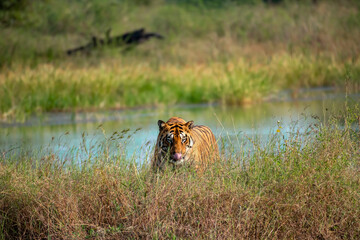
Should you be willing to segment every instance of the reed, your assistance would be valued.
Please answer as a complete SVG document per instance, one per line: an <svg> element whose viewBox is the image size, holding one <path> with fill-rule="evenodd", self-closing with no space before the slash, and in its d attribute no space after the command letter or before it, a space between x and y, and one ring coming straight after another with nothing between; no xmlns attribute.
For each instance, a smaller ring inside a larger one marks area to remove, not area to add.
<svg viewBox="0 0 360 240"><path fill-rule="evenodd" d="M354 91L359 91L359 43L360 36L359 23L359 6L356 1L347 1L340 3L333 1L319 1L318 5L307 1L287 1L277 5L267 5L257 1L237 1L219 5L217 1L199 1L205 4L194 4L193 0L183 4L176 1L96 1L86 3L70 1L37 1L27 4L25 10L0 11L1 24L0 55L0 116L2 120L24 120L31 114L52 111L70 111L156 105L169 105L178 103L219 102L237 104L256 102L282 89L291 89L295 92L303 87L326 86L345 87L345 80L352 82ZM110 26L115 34L143 27L166 36L166 40L153 40L130 50L111 48L93 51L90 55L66 56L65 50L88 42L92 35L102 35Z"/></svg>
<svg viewBox="0 0 360 240"><path fill-rule="evenodd" d="M290 133L283 133L281 128L271 136L267 144L262 145L260 136L241 141L240 144L249 144L253 146L252 152L227 149L223 153L221 162L210 166L201 175L190 169L181 169L175 172L168 170L159 175L154 175L149 168L149 164L126 160L120 155L109 155L108 148L109 138L104 142L97 156L84 155L80 162L66 161L56 154L49 154L42 157L3 153L0 159L0 239L38 239L42 238L69 239L119 239L135 238L158 239L217 239L221 238L234 239L262 239L267 238L284 239L313 238L334 239L358 239L360 235L360 209L359 146L360 138L358 125L359 106L350 109L345 106L343 113L334 117L328 122L315 122L304 131L304 125ZM117 137L116 144L122 144Z"/></svg>
<svg viewBox="0 0 360 240"><path fill-rule="evenodd" d="M316 59L309 57L296 57L285 54L275 57L264 64L253 64L243 59L227 62L216 62L205 64L193 64L182 66L168 64L154 67L149 64L129 64L110 60L97 66L80 68L74 67L70 64L55 67L51 64L41 64L34 68L15 68L0 72L0 101L1 119L6 120L23 120L31 114L52 111L67 111L109 109L118 109L137 106L154 106L171 105L181 103L204 103L221 102L225 104L247 104L263 100L266 96L284 89L290 89L296 92L299 88L326 86L333 86L344 87L346 81L353 86L352 91L358 91L359 85L360 61L344 63L333 61Z"/></svg>

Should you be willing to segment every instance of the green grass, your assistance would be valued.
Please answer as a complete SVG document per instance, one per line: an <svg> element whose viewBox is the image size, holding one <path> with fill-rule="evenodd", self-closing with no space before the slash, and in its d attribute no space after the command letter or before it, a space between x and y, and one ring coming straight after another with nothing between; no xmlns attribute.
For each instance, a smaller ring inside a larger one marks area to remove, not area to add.
<svg viewBox="0 0 360 240"><path fill-rule="evenodd" d="M238 1L217 5L218 1L209 1L215 4L195 4L191 1L184 5L176 1L97 1L51 1L24 2L27 7L23 10L15 9L7 11L1 10L0 45L0 119L5 120L24 120L31 114L52 111L70 111L156 105L169 105L179 103L218 102L240 104L259 101L268 95L284 89L298 90L303 87L326 86L344 87L346 79L351 82L353 91L359 91L359 47L360 31L358 27L360 19L359 4L355 1L347 1L340 3L333 1L319 1L318 5L307 1L289 1L276 5L266 5L258 1ZM102 36L110 26L114 35L142 27L166 36L164 40L152 40L129 51L113 48L99 50L87 55L67 57L65 50L87 43L92 35Z"/></svg>
<svg viewBox="0 0 360 240"><path fill-rule="evenodd" d="M244 104L262 100L265 96L283 89L291 89L295 91L303 87L334 86L344 87L346 75L353 91L357 91L359 87L358 81L351 79L359 79L360 67L359 62L344 64L318 59L294 57L284 55L273 59L265 65L255 65L241 59L236 62L213 63L183 66L165 65L155 69L148 64L134 65L123 64L110 61L94 67L74 68L70 65L57 67L45 63L34 68L6 70L0 73L0 82L2 86L0 90L0 104L1 116L3 120L11 120L15 117L19 120L24 119L30 114L51 111L67 111L119 108L139 106L156 106L186 103L221 102L227 104Z"/></svg>
<svg viewBox="0 0 360 240"><path fill-rule="evenodd" d="M318 122L311 125L304 134L301 128L294 127L294 132L289 135L280 131L270 136L270 140L266 145L260 144L261 138L257 136L242 144L252 144L254 151L250 154L246 151L225 149L220 162L209 166L207 170L200 174L191 169L181 169L175 172L169 170L157 175L152 174L148 163L136 164L122 158L109 156L106 144L101 146L104 150L91 162L84 156L80 165L72 163L70 158L65 164L57 154L50 154L41 158L34 156L2 154L0 160L0 239L76 238L81 239L95 238L114 239L120 238L187 239L300 239L358 239L360 235L360 197L359 106L350 109L345 106L343 113L334 117L328 122Z"/></svg>
<svg viewBox="0 0 360 240"><path fill-rule="evenodd" d="M131 54L137 60L144 59L164 63L186 63L214 61L241 56L259 59L266 58L274 53L283 52L307 54L312 56L325 55L342 59L358 58L359 47L357 43L360 33L358 26L360 20L359 5L354 1L347 1L340 3L333 1L323 1L318 4L312 4L308 1L299 2L293 1L275 6L270 6L259 3L255 4L240 4L226 5L216 8L197 7L193 5L170 3L159 1L147 6L133 4L129 1L102 1L80 2L51 0L53 1L37 1L28 5L23 11L17 10L17 17L10 20L6 11L0 11L3 25L1 29L1 64L6 66L17 62L35 65L40 62L69 60L64 54L66 49L87 43L92 35L102 36L108 28L112 28L112 34L118 34L142 27L162 34L166 37L165 41L153 41ZM123 58L120 54L112 53L118 58Z"/></svg>

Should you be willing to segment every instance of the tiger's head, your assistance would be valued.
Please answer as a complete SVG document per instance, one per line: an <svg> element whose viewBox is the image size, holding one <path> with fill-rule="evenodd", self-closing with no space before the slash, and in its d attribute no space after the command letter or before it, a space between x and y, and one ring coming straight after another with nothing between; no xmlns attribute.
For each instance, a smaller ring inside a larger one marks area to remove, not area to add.
<svg viewBox="0 0 360 240"><path fill-rule="evenodd" d="M194 144L194 142L191 136L191 131L195 122L191 121L184 123L177 122L173 123L167 123L159 119L158 123L160 134L159 132L159 137L158 146L161 152L161 156L164 158L169 158L169 162L175 165L180 165L186 162L190 157L190 151Z"/></svg>

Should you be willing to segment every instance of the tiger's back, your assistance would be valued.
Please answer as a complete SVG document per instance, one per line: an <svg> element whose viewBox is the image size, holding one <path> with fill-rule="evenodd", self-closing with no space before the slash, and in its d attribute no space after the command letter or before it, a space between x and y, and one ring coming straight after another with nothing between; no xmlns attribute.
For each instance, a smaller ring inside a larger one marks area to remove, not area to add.
<svg viewBox="0 0 360 240"><path fill-rule="evenodd" d="M166 123L160 120L158 121L159 129L159 134L157 140L152 166L154 170L162 169L167 162L176 166L187 164L194 164L197 168L206 166L210 162L214 161L219 156L219 152L215 137L209 127L201 125L198 126L194 125L193 121L186 122L184 119L176 117L171 117Z"/></svg>

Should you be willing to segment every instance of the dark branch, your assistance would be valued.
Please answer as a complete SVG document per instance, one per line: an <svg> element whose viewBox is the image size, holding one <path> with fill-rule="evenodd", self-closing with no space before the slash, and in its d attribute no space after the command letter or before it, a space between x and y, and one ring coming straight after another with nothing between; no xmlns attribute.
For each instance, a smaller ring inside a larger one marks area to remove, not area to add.
<svg viewBox="0 0 360 240"><path fill-rule="evenodd" d="M164 39L164 37L157 33L146 33L144 28L129 32L111 38L110 32L111 34L111 28L105 32L105 39L94 36L92 37L90 42L87 44L76 48L70 49L66 51L69 56L78 52L89 52L94 49L100 47L107 45L113 45L117 47L123 46L127 46L132 45L132 46L137 45L146 41L151 38Z"/></svg>

